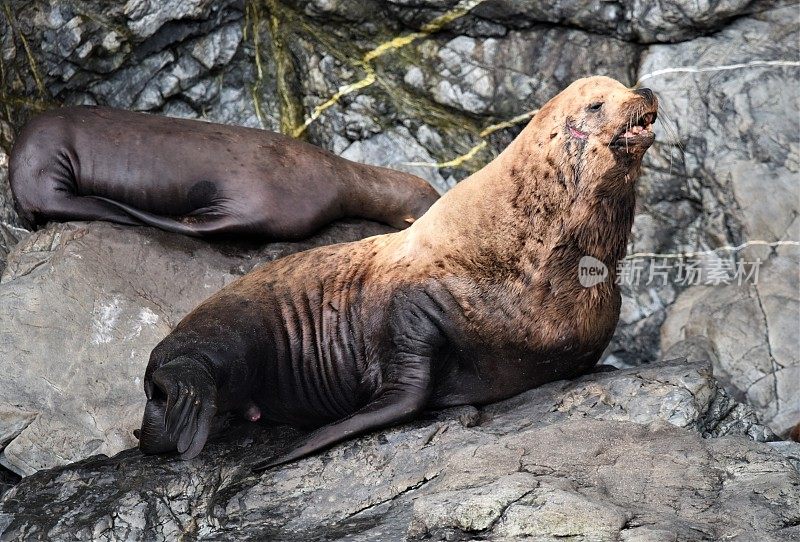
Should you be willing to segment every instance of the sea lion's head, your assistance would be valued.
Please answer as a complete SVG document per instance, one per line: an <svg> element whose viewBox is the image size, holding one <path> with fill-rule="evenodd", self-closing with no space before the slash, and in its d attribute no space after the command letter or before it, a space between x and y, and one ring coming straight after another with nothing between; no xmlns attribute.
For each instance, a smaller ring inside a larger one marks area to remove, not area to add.
<svg viewBox="0 0 800 542"><path fill-rule="evenodd" d="M372 168L379 176L379 182L375 183L366 196L359 198L353 198L348 194L351 215L380 221L400 230L407 228L423 215L440 197L438 192L425 180L412 174L386 168ZM363 181L363 176L358 180Z"/></svg>
<svg viewBox="0 0 800 542"><path fill-rule="evenodd" d="M408 194L402 206L401 212L398 217L388 223L398 229L403 229L411 225L427 211L440 197L438 193L427 181L420 179L421 182L414 186L408 183Z"/></svg>
<svg viewBox="0 0 800 542"><path fill-rule="evenodd" d="M562 164L569 164L578 172L585 172L589 175L579 174L580 178L605 179L610 178L632 180L636 177L643 155L655 139L652 126L657 117L658 101L651 89L631 89L610 77L595 76L577 80L542 107L537 116L546 129L537 131L541 138L539 145L548 147L548 155L559 157Z"/></svg>

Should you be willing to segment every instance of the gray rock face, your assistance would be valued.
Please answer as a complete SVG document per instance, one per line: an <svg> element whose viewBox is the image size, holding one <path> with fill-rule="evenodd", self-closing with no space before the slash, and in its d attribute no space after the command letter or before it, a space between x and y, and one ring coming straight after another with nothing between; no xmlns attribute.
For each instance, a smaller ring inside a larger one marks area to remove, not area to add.
<svg viewBox="0 0 800 542"><path fill-rule="evenodd" d="M554 25L579 28L600 34L613 35L622 39L642 43L675 42L713 31L741 14L760 11L786 2L770 0L715 0L699 3L686 0L671 0L667 2L625 2L586 0L563 0L556 2L533 2L521 0L390 0L386 2L369 2L372 12L398 19L413 27L418 27L435 16L459 6L475 6L470 15L457 23L457 27L461 32L480 35L501 33L510 28L526 28L544 23ZM321 18L336 16L348 21L358 22L362 20L364 11L353 8L363 3L350 0L317 0L309 2L290 0L293 5L304 6L307 14Z"/></svg>
<svg viewBox="0 0 800 542"><path fill-rule="evenodd" d="M21 222L14 208L13 202L13 198L7 178L8 176L8 155L0 148L0 276L5 268L8 254L13 247L24 237L30 232L21 227ZM0 124L0 132L2 132L2 124Z"/></svg>
<svg viewBox="0 0 800 542"><path fill-rule="evenodd" d="M0 445L3 464L24 475L100 453L111 455L136 444L131 432L140 422L144 399L141 382L151 349L196 305L258 263L319 245L348 241L390 230L386 227L372 223L348 222L336 226L305 242L277 243L260 248L214 244L146 228L129 228L103 223L71 223L55 225L30 235L12 250L0 286L0 371L11 385L0 386Z"/></svg>
<svg viewBox="0 0 800 542"><path fill-rule="evenodd" d="M797 207L798 143L794 136L800 128L800 121L792 112L798 108L789 89L796 85L800 68L786 53L800 36L797 25L784 25L780 22L795 13L794 7L765 11L756 17L742 19L712 37L697 39L675 45L649 47L643 58L637 77L659 94L662 114L668 117L672 133L664 132L660 143L648 155L650 175L658 176L658 185L663 185L667 176L686 183L685 189L700 207L697 224L687 224L686 232L700 237L690 249L740 243L752 239L775 241L788 238L797 239ZM698 66L705 70L699 73L662 71L683 66ZM663 210L677 209L676 205L662 202ZM679 144L683 147L681 157L674 156ZM770 198L763 198L764 189L769 190Z"/></svg>
<svg viewBox="0 0 800 542"><path fill-rule="evenodd" d="M13 205L13 197L8 182L8 155L0 148L0 223L7 225L21 225ZM5 249L5 253L7 253L8 244L4 243Z"/></svg>
<svg viewBox="0 0 800 542"><path fill-rule="evenodd" d="M76 4L36 4L17 2L8 5L0 19L5 70L11 75L2 82L4 96L14 107L3 114L16 130L32 112L61 105L80 104L99 104L146 111L162 111L174 116L198 117L255 127L278 128L273 111L277 110L274 88L260 82L275 81L271 74L273 67L264 51L246 52L243 40L249 24L238 2L214 2L206 0L159 2L131 0L111 5L87 1ZM259 56L258 68L253 64L254 54ZM257 85L243 83L257 79Z"/></svg>
<svg viewBox="0 0 800 542"><path fill-rule="evenodd" d="M478 38L459 36L448 40L441 38L423 41L413 48L420 61L406 67L403 80L406 85L428 94L437 103L474 114L509 118L546 101L572 82L576 74L587 73L606 75L625 81L633 80L635 76L630 60L638 55L639 47L623 41L575 30L554 28L510 32L502 37ZM542 59L543 50L561 50L559 55Z"/></svg>
<svg viewBox="0 0 800 542"><path fill-rule="evenodd" d="M661 143L650 155L652 186L664 186L657 178L682 177L696 208L678 239L672 238L676 249L694 251L719 246L737 246L748 242L791 243L770 249L758 244L733 253L725 251L698 257L705 274L717 270L733 271L737 263L762 260L757 280L704 285L705 280L683 292L667 312L669 316L661 328L661 345L664 352L686 339L705 339L711 350L717 377L737 399L750 403L776 432L784 435L800 418L800 340L797 331L800 320L800 282L796 271L800 260L800 201L797 138L792 135L800 132L800 116L786 113L796 110L796 102L790 89L796 86L799 68L784 61L787 48L798 39L798 28L780 23L795 10L786 7L738 21L713 37L698 39L672 46L649 47L640 69L640 77L658 93L674 127L673 142L682 142L683 150L678 171L667 169L676 151ZM699 57L710 71L699 73L656 73L665 66L694 65ZM664 212L680 213L680 202L660 204ZM655 243L633 248L640 251L664 250ZM646 214L658 225L658 214L651 211Z"/></svg>
<svg viewBox="0 0 800 542"><path fill-rule="evenodd" d="M639 184L639 206L629 253L669 254L702 251L723 246L737 246L749 241L800 241L800 227L797 218L800 206L797 138L791 135L800 132L796 102L788 89L796 87L800 69L787 53L798 39L798 26L782 23L795 12L793 8L773 9L738 20L717 34L672 45L658 45L646 48L636 77L659 95L661 124L657 126L657 142L645 157L645 169ZM643 268L639 287L626 287L622 321L611 350L616 357L629 362L658 355L658 340L649 339L659 332L668 308L688 285L678 280L674 259L665 261L673 266L668 283L645 284L653 263L664 264L664 258L641 258L636 260ZM771 255L767 249L724 252L693 257L706 272ZM774 275L769 279L778 288L791 289L797 274L790 273L784 276ZM800 321L800 314L792 307L786 316Z"/></svg>
<svg viewBox="0 0 800 542"><path fill-rule="evenodd" d="M6 223L0 222L0 275L5 267L7 258L10 251L21 239L29 234L28 230L12 226Z"/></svg>
<svg viewBox="0 0 800 542"><path fill-rule="evenodd" d="M192 462L143 456L134 450L109 459L98 458L29 476L5 495L0 505L0 530L3 539L34 538L91 540L188 538L200 540L333 540L470 539L511 540L530 535L546 541L566 537L582 540L691 540L736 537L740 539L789 540L798 538L800 476L789 457L799 445L784 452L739 436L756 428L742 426L724 438L703 439L698 432L731 416L711 407L725 396L710 375L709 365L676 360L651 367L591 375L571 383L556 382L479 412L468 407L438 413L420 421L352 440L321 454L260 475L251 474L247 465L286 447L295 435L285 429L237 426Z"/></svg>
<svg viewBox="0 0 800 542"><path fill-rule="evenodd" d="M800 265L800 257L794 247L787 247L769 260L760 270L759 282L754 285L731 284L722 288L700 287L689 289L678 298L662 328L662 342L668 353L713 360L715 374L731 395L753 406L764 421L777 433L784 435L800 420L800 361L800 337L797 333L800 287L796 271Z"/></svg>

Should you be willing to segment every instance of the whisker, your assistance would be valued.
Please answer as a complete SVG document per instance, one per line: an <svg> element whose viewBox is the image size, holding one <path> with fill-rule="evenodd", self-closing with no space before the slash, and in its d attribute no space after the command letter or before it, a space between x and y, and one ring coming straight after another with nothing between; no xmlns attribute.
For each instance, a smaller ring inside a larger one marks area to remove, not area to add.
<svg viewBox="0 0 800 542"><path fill-rule="evenodd" d="M669 110L669 106L662 104L659 105L659 118L669 139L668 139L667 143L674 144L683 149L683 146L680 139L675 122L672 120L672 116Z"/></svg>
<svg viewBox="0 0 800 542"><path fill-rule="evenodd" d="M668 106L666 107L662 104L660 104L659 120L668 138L664 142L668 147L676 147L681 160L685 165L685 151L676 127L668 111ZM669 174L671 175L673 171L674 160L675 158L673 152L669 151Z"/></svg>

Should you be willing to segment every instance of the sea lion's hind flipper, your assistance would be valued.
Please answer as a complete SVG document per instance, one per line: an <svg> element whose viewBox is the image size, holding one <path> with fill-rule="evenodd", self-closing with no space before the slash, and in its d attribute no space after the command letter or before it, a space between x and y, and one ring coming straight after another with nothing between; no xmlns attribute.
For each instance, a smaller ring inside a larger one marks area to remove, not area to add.
<svg viewBox="0 0 800 542"><path fill-rule="evenodd" d="M85 196L110 204L145 225L155 227L170 232L196 237L221 233L229 233L232 222L231 217L223 216L205 219L198 219L190 224L182 222L173 218L160 216L117 201L99 196Z"/></svg>
<svg viewBox="0 0 800 542"><path fill-rule="evenodd" d="M191 459L199 454L207 440L212 428L212 421L217 409L217 394L216 385L210 372L204 364L188 357L178 357L162 365L152 373L152 381L158 392L147 404L165 400L163 423L163 439L173 444L183 459ZM154 448L164 448L154 444L143 437L140 441L140 449L144 451ZM145 436L145 426L143 425L141 435Z"/></svg>
<svg viewBox="0 0 800 542"><path fill-rule="evenodd" d="M51 220L60 221L88 221L101 220L126 225L140 225L141 223L129 214L116 207L98 199L76 196L66 191L53 190L48 194L43 195L42 200L37 207L31 207L24 201L19 202L18 210L30 226L38 226Z"/></svg>
<svg viewBox="0 0 800 542"><path fill-rule="evenodd" d="M423 387L410 387L402 390L396 389L384 392L371 402L351 416L323 427L313 432L298 446L286 454L275 459L258 462L251 467L255 473L305 457L339 442L367 432L407 421L423 410L429 395L429 371L424 377L426 381Z"/></svg>

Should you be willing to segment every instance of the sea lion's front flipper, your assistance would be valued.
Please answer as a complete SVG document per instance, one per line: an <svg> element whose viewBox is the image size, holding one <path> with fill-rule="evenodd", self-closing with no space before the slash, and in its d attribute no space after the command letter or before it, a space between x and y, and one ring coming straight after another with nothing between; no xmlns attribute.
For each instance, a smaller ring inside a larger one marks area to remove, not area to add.
<svg viewBox="0 0 800 542"><path fill-rule="evenodd" d="M204 364L188 357L179 357L164 364L152 373L153 392L148 403L158 404L159 400L165 400L166 404L163 421L164 427L163 437L174 443L182 459L192 459L200 453L211 431L212 420L217 410L217 394L216 385L210 372ZM150 442L143 437L148 434L158 434L154 432L146 433L143 425L140 446L143 452L164 447Z"/></svg>
<svg viewBox="0 0 800 542"><path fill-rule="evenodd" d="M408 421L421 412L427 403L433 388L431 373L434 358L446 340L442 332L442 317L445 311L440 292L415 291L411 293L399 292L392 301L390 308L389 332L393 345L393 352L386 364L383 383L370 402L348 417L316 430L307 437L304 442L288 453L276 459L257 462L252 468L257 472L296 460L344 440L369 431Z"/></svg>
<svg viewBox="0 0 800 542"><path fill-rule="evenodd" d="M288 453L275 459L258 462L251 467L255 473L305 457L339 442L367 432L407 421L423 410L431 391L430 366L427 362L418 364L408 379L408 383L401 388L391 384L387 390L382 392L372 401L352 415L313 432L298 446Z"/></svg>

